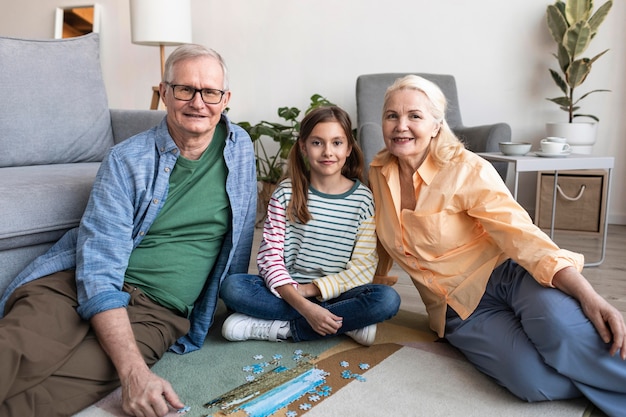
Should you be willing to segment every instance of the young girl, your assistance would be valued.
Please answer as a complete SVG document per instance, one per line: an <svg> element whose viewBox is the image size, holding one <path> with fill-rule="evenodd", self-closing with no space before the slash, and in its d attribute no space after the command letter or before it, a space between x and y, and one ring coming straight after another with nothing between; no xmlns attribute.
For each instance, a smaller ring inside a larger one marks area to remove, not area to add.
<svg viewBox="0 0 626 417"><path fill-rule="evenodd" d="M289 156L287 178L278 185L269 204L257 261L260 275L238 274L228 276L222 283L220 295L228 308L235 311L224 323L222 333L227 340L236 341L252 339L277 341L290 338L295 341L319 339L345 333L359 343L368 346L374 342L377 323L393 317L399 309L400 297L390 286L371 283L378 264L372 193L361 181L364 163L362 153L352 134L352 126L348 114L337 106L315 108L301 122L300 135Z"/></svg>

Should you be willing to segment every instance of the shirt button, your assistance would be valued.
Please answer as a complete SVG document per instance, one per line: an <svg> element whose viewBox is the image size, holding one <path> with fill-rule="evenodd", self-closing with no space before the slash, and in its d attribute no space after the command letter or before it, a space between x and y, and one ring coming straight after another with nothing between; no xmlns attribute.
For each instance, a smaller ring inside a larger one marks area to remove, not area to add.
<svg viewBox="0 0 626 417"><path fill-rule="evenodd" d="M167 167L163 170L168 173L170 172L170 168L168 167Z"/></svg>
<svg viewBox="0 0 626 417"><path fill-rule="evenodd" d="M165 148L163 147L161 147L160 150L161 152L165 152Z"/></svg>
<svg viewBox="0 0 626 417"><path fill-rule="evenodd" d="M146 234L142 231L140 231L139 234L140 236L144 236Z"/></svg>
<svg viewBox="0 0 626 417"><path fill-rule="evenodd" d="M153 199L153 203L156 204L158 204L159 200L157 199Z"/></svg>

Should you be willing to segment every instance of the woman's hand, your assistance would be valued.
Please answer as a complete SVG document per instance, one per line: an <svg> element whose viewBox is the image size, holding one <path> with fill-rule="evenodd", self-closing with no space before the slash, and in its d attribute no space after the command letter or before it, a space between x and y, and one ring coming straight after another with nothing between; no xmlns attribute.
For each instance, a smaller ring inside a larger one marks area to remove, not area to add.
<svg viewBox="0 0 626 417"><path fill-rule="evenodd" d="M610 351L610 355L615 355L619 350L621 359L626 361L626 325L621 312L611 305L603 298L595 292L584 298L579 300L584 313L594 325L602 339L606 343L612 343Z"/></svg>
<svg viewBox="0 0 626 417"><path fill-rule="evenodd" d="M592 323L605 343L612 343L610 350L610 354L615 355L619 350L621 359L626 361L626 324L623 316L620 311L610 304L594 290L588 281L573 267L569 267L561 270L556 273L553 279L553 286L572 296L578 300L584 313Z"/></svg>

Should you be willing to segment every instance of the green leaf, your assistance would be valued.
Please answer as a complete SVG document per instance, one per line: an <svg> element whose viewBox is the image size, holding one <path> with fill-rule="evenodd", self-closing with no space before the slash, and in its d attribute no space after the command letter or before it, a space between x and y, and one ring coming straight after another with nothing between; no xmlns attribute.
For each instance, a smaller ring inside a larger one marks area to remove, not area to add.
<svg viewBox="0 0 626 417"><path fill-rule="evenodd" d="M287 121L295 121L295 120L298 116L300 114L300 110L295 107L282 107L278 109L278 114L279 116Z"/></svg>
<svg viewBox="0 0 626 417"><path fill-rule="evenodd" d="M555 71L551 69L550 68L550 73L554 81L564 94L568 95L568 87L566 83L560 75L560 74Z"/></svg>
<svg viewBox="0 0 626 417"><path fill-rule="evenodd" d="M569 87L573 89L583 83L590 72L591 68L591 64L588 58L584 58L579 60L574 61L568 68L566 75L566 79Z"/></svg>
<svg viewBox="0 0 626 417"><path fill-rule="evenodd" d="M279 130L276 129L270 125L262 124L257 124L253 129L254 133L261 136L263 135L268 136L274 138L278 133L279 135Z"/></svg>
<svg viewBox="0 0 626 417"><path fill-rule="evenodd" d="M609 92L612 90L601 89L597 89L588 92L584 94L577 100L573 103L575 104L587 97L589 95L593 93L602 92Z"/></svg>
<svg viewBox="0 0 626 417"><path fill-rule="evenodd" d="M569 97L565 96L561 97L551 98L546 99L548 100L555 103L560 106L565 107L569 107L571 102L570 101Z"/></svg>
<svg viewBox="0 0 626 417"><path fill-rule="evenodd" d="M590 64L593 64L596 60L610 50L608 49L607 49L602 52L598 54L594 57L589 60Z"/></svg>
<svg viewBox="0 0 626 417"><path fill-rule="evenodd" d="M324 97L319 94L315 94L310 97L310 104L306 111L305 110L305 114L307 114L314 109L323 106L331 106L335 104L331 102Z"/></svg>
<svg viewBox="0 0 626 417"><path fill-rule="evenodd" d="M560 10L556 5L548 5L546 13L546 18L548 27L551 34L556 43L558 44L562 43L563 37L566 31L568 26L564 16Z"/></svg>
<svg viewBox="0 0 626 417"><path fill-rule="evenodd" d="M583 21L587 21L589 18L593 9L593 0L567 0L565 6L565 13L567 21L572 25L575 22Z"/></svg>
<svg viewBox="0 0 626 417"><path fill-rule="evenodd" d="M570 57L574 59L586 50L591 40L591 28L585 20L578 22L567 30L564 36L563 43Z"/></svg>
<svg viewBox="0 0 626 417"><path fill-rule="evenodd" d="M611 8L613 4L612 0L609 0L603 4L589 20L589 24L591 28L592 33L591 34L592 39L597 32L600 25L603 22Z"/></svg>
<svg viewBox="0 0 626 417"><path fill-rule="evenodd" d="M557 60L559 64L559 66L562 72L565 73L572 60L565 47L561 44L559 44L558 47L558 55L556 55Z"/></svg>
<svg viewBox="0 0 626 417"><path fill-rule="evenodd" d="M590 118L596 121L597 122L599 122L599 118L593 115L589 114L575 114L574 113L573 118L581 117L585 117Z"/></svg>

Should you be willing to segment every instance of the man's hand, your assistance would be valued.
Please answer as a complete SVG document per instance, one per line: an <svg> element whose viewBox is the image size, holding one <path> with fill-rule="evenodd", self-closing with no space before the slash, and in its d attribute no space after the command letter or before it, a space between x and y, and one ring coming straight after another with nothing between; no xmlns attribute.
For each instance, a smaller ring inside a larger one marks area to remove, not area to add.
<svg viewBox="0 0 626 417"><path fill-rule="evenodd" d="M136 417L162 417L169 412L167 403L177 409L184 407L169 383L150 371L137 345L126 309L118 308L98 313L92 317L91 324L102 347L113 363L121 380L122 390L123 408L125 412Z"/></svg>
<svg viewBox="0 0 626 417"><path fill-rule="evenodd" d="M127 414L138 417L161 417L167 414L170 410L167 403L177 410L185 406L180 400L172 388L170 383L153 373L146 366L145 369L131 372L122 382L122 408Z"/></svg>

